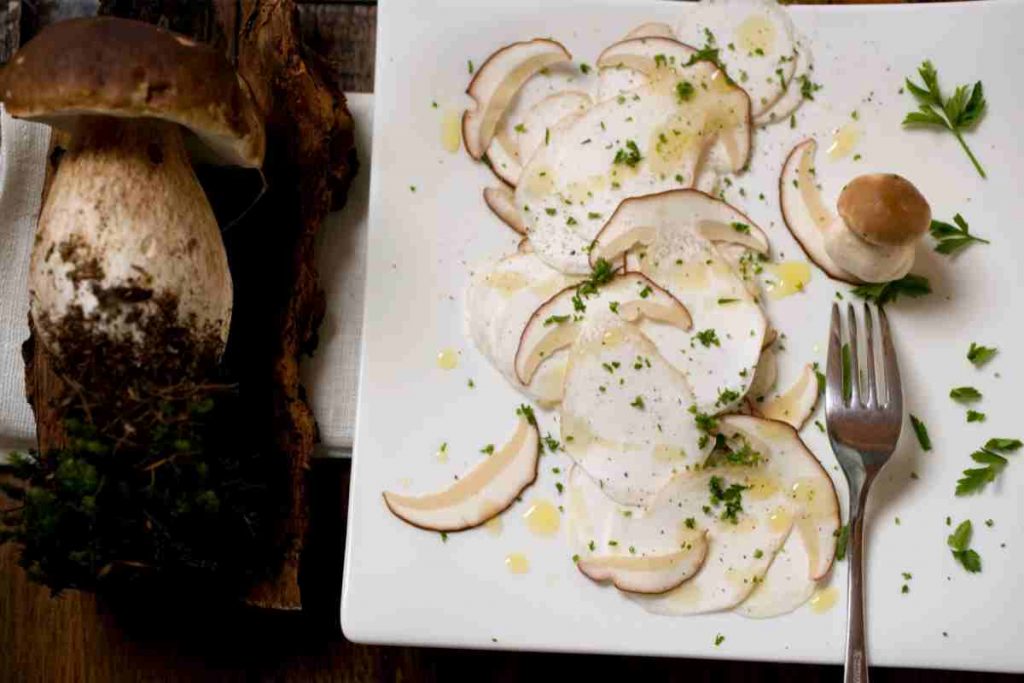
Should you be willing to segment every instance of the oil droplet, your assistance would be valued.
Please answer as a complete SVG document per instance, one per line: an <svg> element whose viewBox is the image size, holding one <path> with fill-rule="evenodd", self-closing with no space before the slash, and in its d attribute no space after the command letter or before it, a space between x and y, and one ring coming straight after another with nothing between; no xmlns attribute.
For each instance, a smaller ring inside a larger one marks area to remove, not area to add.
<svg viewBox="0 0 1024 683"><path fill-rule="evenodd" d="M442 115L441 128L441 143L444 149L450 153L456 153L459 149L461 141L461 117L458 111L452 110L448 110Z"/></svg>
<svg viewBox="0 0 1024 683"><path fill-rule="evenodd" d="M748 486L748 490L744 492L744 497L753 500L766 500L770 498L779 491L779 483L776 479L763 476L756 475L747 478L744 483Z"/></svg>
<svg viewBox="0 0 1024 683"><path fill-rule="evenodd" d="M453 348L445 348L437 354L436 363L439 368L445 370L452 370L456 368L458 364L458 354Z"/></svg>
<svg viewBox="0 0 1024 683"><path fill-rule="evenodd" d="M817 614L822 614L830 610L836 604L838 597L838 590L834 585L818 590L814 594L810 599L809 604L811 611Z"/></svg>
<svg viewBox="0 0 1024 683"><path fill-rule="evenodd" d="M832 143L826 151L830 159L838 159L849 155L853 150L861 136L861 131L859 127L852 123L848 123L834 131Z"/></svg>
<svg viewBox="0 0 1024 683"><path fill-rule="evenodd" d="M489 535L497 537L503 532L503 523L500 516L496 516L486 522L484 526Z"/></svg>
<svg viewBox="0 0 1024 683"><path fill-rule="evenodd" d="M542 500L536 500L530 507L523 516L529 530L537 535L544 536L552 536L558 532L560 524L560 515L557 509L552 503Z"/></svg>
<svg viewBox="0 0 1024 683"><path fill-rule="evenodd" d="M764 16L752 15L742 22L736 30L737 45L744 51L752 53L759 49L767 55L773 50L775 36L775 27Z"/></svg>
<svg viewBox="0 0 1024 683"><path fill-rule="evenodd" d="M505 564L508 570L513 574L524 574L528 572L529 568L529 563L525 555L521 553L509 553L505 559Z"/></svg>
<svg viewBox="0 0 1024 683"><path fill-rule="evenodd" d="M496 273L488 274L485 278L486 283L492 288L497 290L504 296L509 297L526 286L529 282L525 276L520 273L514 272L500 272Z"/></svg>
<svg viewBox="0 0 1024 683"><path fill-rule="evenodd" d="M801 261L791 261L772 265L770 269L774 276L773 282L768 283L767 287L770 298L779 299L804 291L805 287L811 278L811 270L808 263Z"/></svg>
<svg viewBox="0 0 1024 683"><path fill-rule="evenodd" d="M777 508L769 515L768 524L772 532L777 533L785 532L789 528L792 523L792 516L784 507Z"/></svg>

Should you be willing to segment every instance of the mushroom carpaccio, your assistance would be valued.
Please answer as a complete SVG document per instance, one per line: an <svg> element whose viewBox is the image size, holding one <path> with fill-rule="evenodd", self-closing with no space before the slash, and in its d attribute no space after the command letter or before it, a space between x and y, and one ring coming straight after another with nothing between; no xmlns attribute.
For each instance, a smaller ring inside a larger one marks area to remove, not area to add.
<svg viewBox="0 0 1024 683"><path fill-rule="evenodd" d="M146 23L114 18L77 19L49 26L17 53L0 78L0 93L10 115L48 124L67 134L39 220L30 266L31 317L37 332L60 368L78 367L102 359L104 364L171 384L213 366L223 351L231 318L232 287L227 258L216 219L190 165L185 136L196 139L206 158L235 166L260 167L264 148L263 124L246 87L223 56L213 49Z"/></svg>

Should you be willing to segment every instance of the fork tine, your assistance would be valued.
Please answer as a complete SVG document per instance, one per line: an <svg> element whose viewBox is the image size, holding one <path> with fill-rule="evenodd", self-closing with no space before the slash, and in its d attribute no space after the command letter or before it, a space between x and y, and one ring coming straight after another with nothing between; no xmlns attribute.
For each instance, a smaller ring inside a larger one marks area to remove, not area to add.
<svg viewBox="0 0 1024 683"><path fill-rule="evenodd" d="M864 405L869 408L875 408L878 394L876 380L876 374L874 353L873 318L869 305L865 301L864 306L865 340L866 350L866 371L867 379L866 394Z"/></svg>
<svg viewBox="0 0 1024 683"><path fill-rule="evenodd" d="M902 390L897 358L893 343L887 318L883 308L879 307L878 312L881 335L881 348L883 356L883 366L887 397L886 406L887 410L902 415Z"/></svg>
<svg viewBox="0 0 1024 683"><path fill-rule="evenodd" d="M826 363L826 410L828 414L842 407L844 399L842 373L842 356L841 351L842 343L841 322L838 304L833 303L831 318L828 353Z"/></svg>
<svg viewBox="0 0 1024 683"><path fill-rule="evenodd" d="M855 311L852 302L847 309L847 333L849 349L849 359L850 367L849 371L850 395L848 404L857 407L860 403L860 379L858 345L858 335L859 333Z"/></svg>

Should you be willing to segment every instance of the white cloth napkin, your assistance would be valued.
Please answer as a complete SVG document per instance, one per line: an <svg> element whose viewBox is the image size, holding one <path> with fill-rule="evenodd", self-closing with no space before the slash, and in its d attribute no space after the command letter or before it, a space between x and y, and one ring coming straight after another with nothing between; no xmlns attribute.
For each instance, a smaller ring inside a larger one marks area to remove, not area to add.
<svg viewBox="0 0 1024 683"><path fill-rule="evenodd" d="M366 223L370 162L372 94L348 94L349 107L356 122L356 143L361 166L344 209L327 217L319 235L317 261L327 299L326 317L320 330L320 344L315 356L307 361L301 371L319 424L322 443L329 455L347 455L352 446L362 324L365 273ZM27 273L31 247L38 214L49 140L49 127L23 122L0 113L0 463L6 451L31 447L34 441L34 418L25 397L21 345L28 335L27 319L28 311Z"/></svg>
<svg viewBox="0 0 1024 683"><path fill-rule="evenodd" d="M28 336L28 299L27 278L29 258L41 196L50 131L48 127L11 118L5 112L0 112L0 450L30 446L34 438L34 419L24 391L24 367L21 354L21 346Z"/></svg>

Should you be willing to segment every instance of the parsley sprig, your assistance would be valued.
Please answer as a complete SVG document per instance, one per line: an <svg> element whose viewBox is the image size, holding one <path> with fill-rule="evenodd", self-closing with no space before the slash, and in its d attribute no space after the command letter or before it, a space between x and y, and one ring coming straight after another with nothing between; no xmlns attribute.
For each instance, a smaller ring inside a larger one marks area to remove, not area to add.
<svg viewBox="0 0 1024 683"><path fill-rule="evenodd" d="M971 342L967 355L967 359L976 367L981 367L994 357L998 351L995 347L988 347Z"/></svg>
<svg viewBox="0 0 1024 683"><path fill-rule="evenodd" d="M884 283L870 283L857 286L852 290L853 294L869 301L873 301L880 306L895 300L902 295L915 298L929 294L932 290L929 280L924 276L909 274L900 279Z"/></svg>
<svg viewBox="0 0 1024 683"><path fill-rule="evenodd" d="M963 85L957 86L952 96L947 99L943 97L939 86L937 71L932 63L926 59L918 69L923 85L919 85L907 78L906 86L919 103L918 111L908 113L903 120L903 126L939 126L951 132L957 140L982 178L986 178L986 172L964 140L961 133L974 127L987 109L981 81L975 82L973 86Z"/></svg>
<svg viewBox="0 0 1024 683"><path fill-rule="evenodd" d="M970 234L968 224L958 212L953 219L955 225L940 221L932 220L930 227L930 234L938 242L934 250L945 255L951 255L974 243L990 244L988 240Z"/></svg>
<svg viewBox="0 0 1024 683"><path fill-rule="evenodd" d="M966 520L957 526L954 532L947 537L947 543L950 548L954 558L969 572L976 573L981 571L981 558L977 552L969 548L973 530L971 520Z"/></svg>

